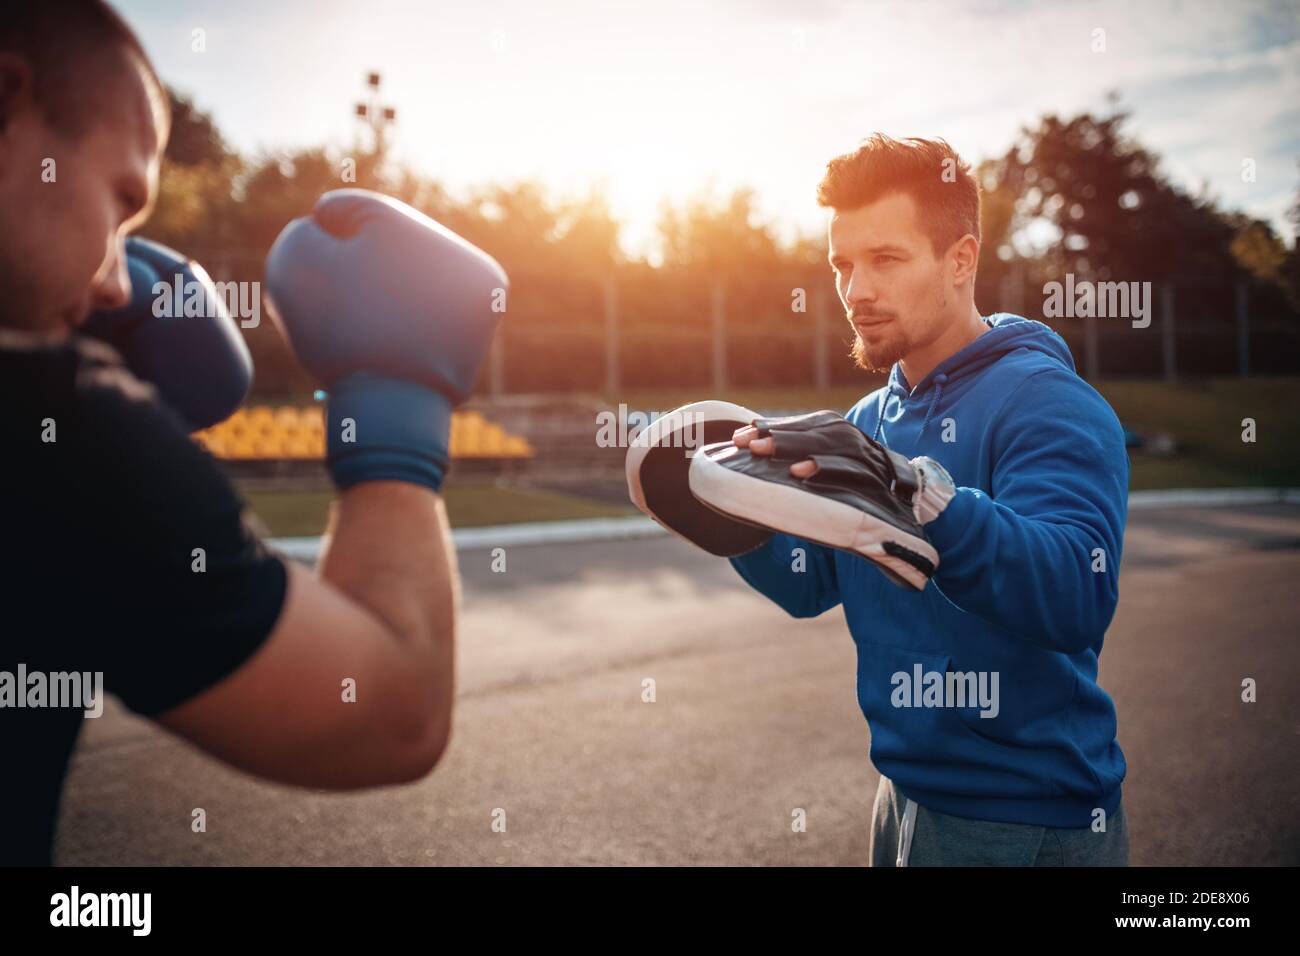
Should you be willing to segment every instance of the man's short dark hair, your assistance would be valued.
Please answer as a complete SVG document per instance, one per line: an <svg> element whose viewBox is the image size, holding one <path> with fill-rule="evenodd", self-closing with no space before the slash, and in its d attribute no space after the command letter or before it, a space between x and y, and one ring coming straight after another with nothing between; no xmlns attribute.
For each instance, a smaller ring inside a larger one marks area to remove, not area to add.
<svg viewBox="0 0 1300 956"><path fill-rule="evenodd" d="M113 9L101 0L6 0L0 19L0 53L15 53L26 59L32 67L35 100L52 126L67 136L80 136L101 116L104 97L116 95L118 88L111 81L124 67L141 69L166 112L166 92L136 35Z"/></svg>
<svg viewBox="0 0 1300 956"><path fill-rule="evenodd" d="M849 211L872 203L892 193L900 192L912 197L917 206L921 229L930 237L935 254L939 255L968 233L980 240L980 193L969 167L946 141L915 138L897 140L876 132L855 151L832 158L818 187L817 198L820 205L839 211Z"/></svg>

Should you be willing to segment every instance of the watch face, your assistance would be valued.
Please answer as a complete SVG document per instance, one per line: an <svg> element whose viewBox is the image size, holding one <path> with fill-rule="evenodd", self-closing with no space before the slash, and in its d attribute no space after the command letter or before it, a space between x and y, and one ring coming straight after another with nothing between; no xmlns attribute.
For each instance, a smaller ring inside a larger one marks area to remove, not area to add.
<svg viewBox="0 0 1300 956"><path fill-rule="evenodd" d="M943 466L933 459L924 456L917 459L916 463L927 473L932 480L936 480L950 485L954 484L952 478Z"/></svg>

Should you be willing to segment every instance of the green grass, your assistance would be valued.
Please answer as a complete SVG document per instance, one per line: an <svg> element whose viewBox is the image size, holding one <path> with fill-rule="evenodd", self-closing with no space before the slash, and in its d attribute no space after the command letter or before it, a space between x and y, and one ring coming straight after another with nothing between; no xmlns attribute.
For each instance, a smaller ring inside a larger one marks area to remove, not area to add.
<svg viewBox="0 0 1300 956"><path fill-rule="evenodd" d="M1095 384L1125 424L1141 434L1166 431L1175 437L1179 451L1171 458L1154 458L1137 453L1133 458L1131 487L1136 490L1178 487L1300 486L1300 377L1256 378L1221 378L1169 386L1161 381L1104 380ZM640 389L617 397L631 408L664 411L702 398L721 398L761 411L829 408L843 412L875 387L865 380L861 387L810 388L736 388L714 396L707 387ZM1241 441L1243 417L1256 421L1256 441L1252 444Z"/></svg>
<svg viewBox="0 0 1300 956"><path fill-rule="evenodd" d="M444 489L444 498L452 526L460 528L475 526L602 517L618 517L636 513L630 504L625 508L553 492L502 488L491 484L469 483L450 483ZM244 497L272 536L283 537L319 535L324 529L333 493L327 490L299 491L252 491L244 489Z"/></svg>
<svg viewBox="0 0 1300 956"><path fill-rule="evenodd" d="M1160 431L1172 433L1178 445L1178 453L1168 459L1134 455L1131 485L1134 489L1179 487L1300 486L1300 378L1225 378L1170 386L1160 382L1103 381L1097 386L1125 424L1142 434ZM1242 419L1253 418L1257 427L1254 443L1242 442Z"/></svg>

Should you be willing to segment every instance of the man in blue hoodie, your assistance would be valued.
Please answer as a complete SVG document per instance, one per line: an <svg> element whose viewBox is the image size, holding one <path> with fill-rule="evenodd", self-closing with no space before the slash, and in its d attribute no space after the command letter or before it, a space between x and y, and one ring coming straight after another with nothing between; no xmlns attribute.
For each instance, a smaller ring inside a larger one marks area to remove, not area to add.
<svg viewBox="0 0 1300 956"><path fill-rule="evenodd" d="M819 204L830 209L829 254L842 304L856 332L853 356L862 369L889 371L888 385L864 397L845 416L863 432L898 453L934 459L950 473L955 490L943 510L922 520L941 561L929 585L919 592L897 587L868 559L781 534L731 563L748 583L795 617L813 617L841 604L858 652L857 699L871 729L871 759L882 775L875 803L871 845L872 865L1128 865L1128 837L1120 798L1126 763L1116 737L1116 707L1097 682L1098 659L1116 604L1128 485L1128 462L1120 423L1104 399L1078 376L1064 340L1042 323L1003 313L982 317L973 300L980 241L980 193L968 167L944 141L896 140L877 134L853 152L831 160L818 190ZM813 463L800 462L791 471L806 478Z"/></svg>

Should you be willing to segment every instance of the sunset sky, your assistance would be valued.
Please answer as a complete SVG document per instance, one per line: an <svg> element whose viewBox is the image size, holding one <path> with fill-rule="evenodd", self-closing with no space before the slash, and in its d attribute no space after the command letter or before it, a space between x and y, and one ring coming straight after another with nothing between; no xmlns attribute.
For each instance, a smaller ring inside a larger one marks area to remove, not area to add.
<svg viewBox="0 0 1300 956"><path fill-rule="evenodd" d="M432 4L397 0L188 0L116 0L166 80L213 114L228 141L242 150L352 143L357 127L352 111L369 69L383 72L385 103L398 108L394 155L457 190L473 183L538 178L560 193L580 194L602 186L627 227L623 242L632 251L645 252L660 201L748 185L756 189L762 214L786 235L823 227L812 191L826 160L872 132L945 137L972 162L1006 149L1018 129L1044 113L1104 109L1106 92L1116 88L1134 114L1133 133L1163 156L1167 171L1190 190L1205 182L1224 205L1270 219L1289 239L1293 231L1284 216L1300 182L1300 4L1252 2L838 2L834 0L721 0L710 5L674 0L640 4L569 0L551 3L481 0ZM1257 182L1242 182L1242 160L1257 161ZM206 51L192 51L193 30L203 29ZM1105 30L1105 52L1092 52L1096 29Z"/></svg>

